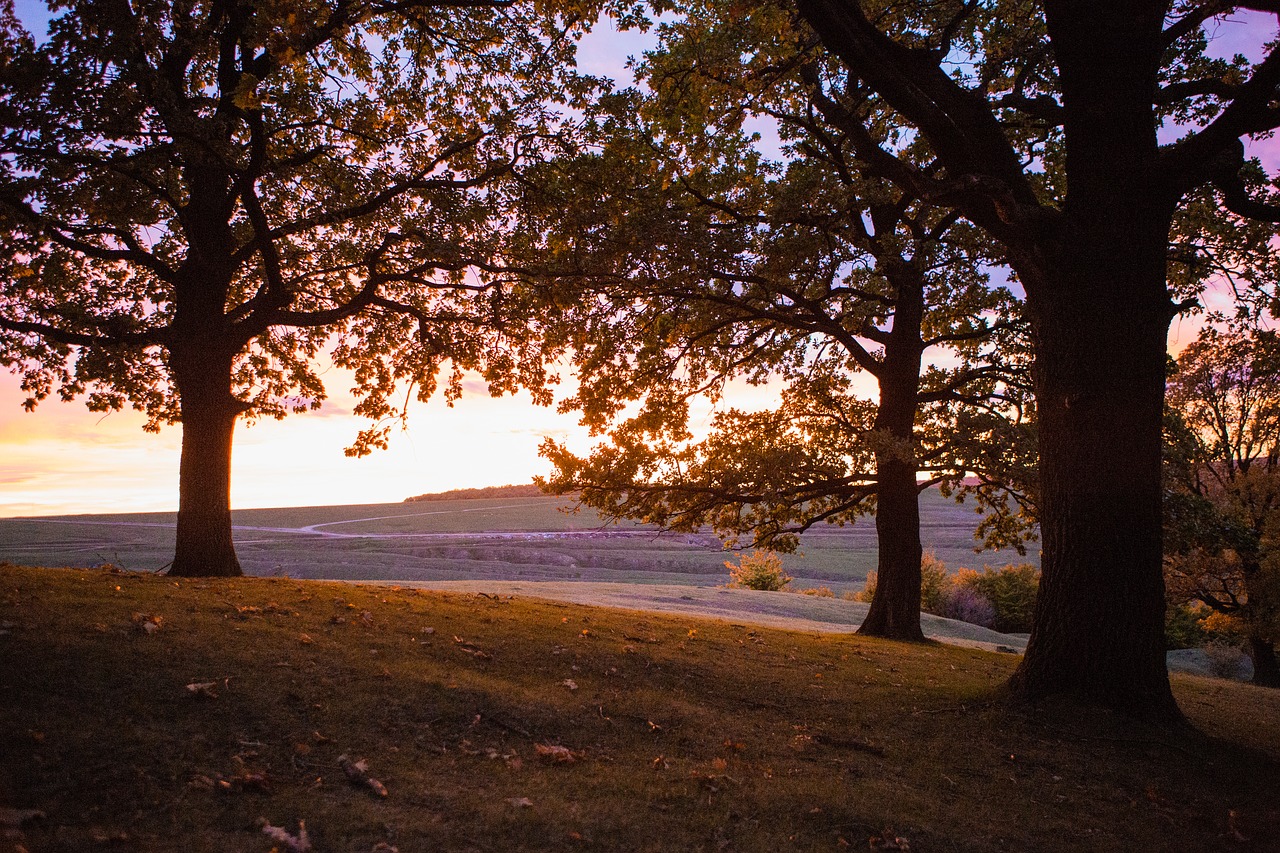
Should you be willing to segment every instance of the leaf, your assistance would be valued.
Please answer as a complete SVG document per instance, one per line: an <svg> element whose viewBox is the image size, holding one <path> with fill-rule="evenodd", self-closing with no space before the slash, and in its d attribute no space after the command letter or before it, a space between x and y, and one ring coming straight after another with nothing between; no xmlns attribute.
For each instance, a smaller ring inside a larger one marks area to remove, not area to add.
<svg viewBox="0 0 1280 853"><path fill-rule="evenodd" d="M186 689L193 695L206 697L212 699L216 699L219 693L216 692L217 682L193 682L186 685Z"/></svg>
<svg viewBox="0 0 1280 853"><path fill-rule="evenodd" d="M509 798L506 802L510 805L517 808L530 808L533 806L533 802L527 797L519 797L517 798Z"/></svg>
<svg viewBox="0 0 1280 853"><path fill-rule="evenodd" d="M578 685L574 680L570 679L566 679L560 684L571 691L575 691L579 689Z"/></svg>
<svg viewBox="0 0 1280 853"><path fill-rule="evenodd" d="M535 751L539 758L548 763L557 764L572 764L584 757L584 753L576 752L562 745L546 744L535 744Z"/></svg>
<svg viewBox="0 0 1280 853"><path fill-rule="evenodd" d="M299 820L298 824L299 828L296 835L290 833L282 827L273 826L264 818L259 817L257 823L263 833L274 842L284 845L286 849L292 853L311 853L313 849L303 820Z"/></svg>
<svg viewBox="0 0 1280 853"><path fill-rule="evenodd" d="M338 762L348 779L354 786L367 788L377 796L384 798L388 796L388 792L383 783L368 774L368 765L365 759L353 761L344 753L339 757Z"/></svg>

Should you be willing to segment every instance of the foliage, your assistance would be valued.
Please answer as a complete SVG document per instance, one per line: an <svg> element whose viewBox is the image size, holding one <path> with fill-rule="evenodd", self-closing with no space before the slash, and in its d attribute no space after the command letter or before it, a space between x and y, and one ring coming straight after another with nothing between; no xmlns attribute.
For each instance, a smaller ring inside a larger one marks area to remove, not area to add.
<svg viewBox="0 0 1280 853"><path fill-rule="evenodd" d="M1195 604L1184 603L1170 606L1166 608L1166 624L1165 635L1167 648L1173 649L1199 648L1207 639L1203 620L1204 616L1203 605Z"/></svg>
<svg viewBox="0 0 1280 853"><path fill-rule="evenodd" d="M835 598L834 592L827 586L813 587L798 590L801 594L813 597L826 598Z"/></svg>
<svg viewBox="0 0 1280 853"><path fill-rule="evenodd" d="M992 627L1001 632L1026 632L1030 630L1039 588L1039 570L1029 564L994 568L986 565L980 573L970 569L960 569L953 578L957 587L970 589L990 602L994 610L994 619Z"/></svg>
<svg viewBox="0 0 1280 853"><path fill-rule="evenodd" d="M1246 656L1241 650L1238 643L1232 643L1219 640L1213 640L1204 646L1204 650L1211 673L1219 678L1230 679L1238 678Z"/></svg>
<svg viewBox="0 0 1280 853"><path fill-rule="evenodd" d="M1016 633L1029 631L1039 585L1039 572L1030 564L994 568L986 565L981 572L962 567L953 573L931 553L926 552L922 565L922 584L921 611L989 627L1004 633ZM865 588L857 595L857 600L870 601L874 595L876 581L873 573L868 576Z"/></svg>
<svg viewBox="0 0 1280 853"><path fill-rule="evenodd" d="M995 628L997 616L995 607L989 599L972 587L958 584L951 587L941 601L937 615L989 628Z"/></svg>
<svg viewBox="0 0 1280 853"><path fill-rule="evenodd" d="M934 552L926 550L921 558L921 609L925 612L940 614L946 596L951 588L952 582L950 574L945 564L939 560ZM863 588L857 594L855 600L869 603L873 600L877 584L877 575L875 571L868 573Z"/></svg>
<svg viewBox="0 0 1280 853"><path fill-rule="evenodd" d="M1235 325L1224 331L1208 325L1179 356L1170 377L1165 434L1165 575L1168 600L1175 607L1195 601L1213 610L1219 618L1233 622L1250 639L1255 655L1264 655L1280 638L1280 485L1280 341L1274 332ZM1255 669L1267 678L1267 661L1259 661Z"/></svg>
<svg viewBox="0 0 1280 853"><path fill-rule="evenodd" d="M355 413L373 420L348 451L357 456L382 445L412 399L458 398L464 370L477 370L495 395L525 385L543 403L550 399L537 333L546 315L540 297L503 273L512 263L513 183L521 169L570 142L574 125L569 116L595 85L571 70L577 14L534 3L320 2L300 6L266 0L116 3L71 0L54 4L50 38L39 43L4 15L0 92L0 364L21 375L28 409L49 397L83 398L94 412L138 408L150 431L181 420L192 452L183 459L177 563L200 563L207 550L236 570L227 527L230 435L234 422L318 409L325 397L321 356L354 375Z"/></svg>
<svg viewBox="0 0 1280 853"><path fill-rule="evenodd" d="M782 559L777 553L763 550L755 550L750 553L743 553L736 564L730 561L724 561L724 566L730 570L731 581L729 586L765 591L778 591L783 589L794 579L783 571Z"/></svg>

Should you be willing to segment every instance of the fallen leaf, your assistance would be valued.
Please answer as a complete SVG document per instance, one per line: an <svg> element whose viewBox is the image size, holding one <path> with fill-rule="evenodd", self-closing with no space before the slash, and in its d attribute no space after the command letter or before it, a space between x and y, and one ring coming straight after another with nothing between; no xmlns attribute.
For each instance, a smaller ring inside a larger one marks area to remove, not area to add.
<svg viewBox="0 0 1280 853"><path fill-rule="evenodd" d="M186 689L193 695L216 699L218 695L216 691L217 682L194 682L186 684Z"/></svg>
<svg viewBox="0 0 1280 853"><path fill-rule="evenodd" d="M545 744L535 744L535 750L539 758L549 763L559 763L568 764L576 763L583 755L561 745Z"/></svg>
<svg viewBox="0 0 1280 853"><path fill-rule="evenodd" d="M527 797L520 797L518 798L509 798L506 802L510 805L517 808L530 808L533 806L533 802Z"/></svg>
<svg viewBox="0 0 1280 853"><path fill-rule="evenodd" d="M136 612L132 614L131 620L136 630L147 635L153 634L159 631L163 621L163 617L156 615L152 615Z"/></svg>
<svg viewBox="0 0 1280 853"><path fill-rule="evenodd" d="M872 836L869 840L869 845L871 850L885 850L910 851L910 843L906 838L898 836L891 829L885 829L880 836Z"/></svg>
<svg viewBox="0 0 1280 853"><path fill-rule="evenodd" d="M353 761L345 754L339 757L338 762L350 782L357 787L365 787L369 789L376 795L384 798L388 796L388 791L382 782L369 775L367 761L363 759Z"/></svg>
<svg viewBox="0 0 1280 853"><path fill-rule="evenodd" d="M263 834L275 842L284 845L286 849L295 853L310 853L313 849L306 830L304 821L299 820L299 829L296 835L290 833L282 827L273 826L263 818L259 818L257 822Z"/></svg>
<svg viewBox="0 0 1280 853"><path fill-rule="evenodd" d="M560 683L570 691L574 691L578 689L576 682L571 679L566 679Z"/></svg>

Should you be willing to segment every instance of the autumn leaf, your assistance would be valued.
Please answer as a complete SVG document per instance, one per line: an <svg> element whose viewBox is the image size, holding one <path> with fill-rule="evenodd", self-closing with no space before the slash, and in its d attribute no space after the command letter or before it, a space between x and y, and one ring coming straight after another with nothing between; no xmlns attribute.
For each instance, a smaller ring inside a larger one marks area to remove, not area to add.
<svg viewBox="0 0 1280 853"><path fill-rule="evenodd" d="M574 751L561 745L545 744L535 744L535 750L538 757L546 763L559 764L572 764L584 757L583 753Z"/></svg>
<svg viewBox="0 0 1280 853"><path fill-rule="evenodd" d="M353 786L367 788L377 796L385 798L389 795L386 787L377 779L369 775L367 761L363 759L352 761L347 754L342 754L338 760L339 765Z"/></svg>
<svg viewBox="0 0 1280 853"><path fill-rule="evenodd" d="M313 849L303 820L299 820L297 835L291 834L282 827L273 826L264 818L259 817L257 824L263 833L274 842L282 845L291 853L310 853Z"/></svg>

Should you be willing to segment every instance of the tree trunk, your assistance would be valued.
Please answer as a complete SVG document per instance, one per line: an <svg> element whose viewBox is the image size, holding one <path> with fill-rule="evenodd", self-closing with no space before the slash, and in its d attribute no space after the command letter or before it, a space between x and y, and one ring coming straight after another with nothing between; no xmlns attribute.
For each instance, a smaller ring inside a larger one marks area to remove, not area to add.
<svg viewBox="0 0 1280 853"><path fill-rule="evenodd" d="M866 617L858 630L859 634L902 640L924 641L920 620L922 547L920 537L920 521L914 463L906 460L882 460L877 469L878 486L876 520L878 551L876 590Z"/></svg>
<svg viewBox="0 0 1280 853"><path fill-rule="evenodd" d="M1037 411L1041 447L1042 521L1042 577L1030 640L1023 660L1011 683L1015 697L1028 702L1059 694L1073 694L1089 702L1157 718L1177 717L1165 667L1160 472L1160 437L1165 349L1165 322L1155 321L1145 311L1125 310L1109 289L1091 308L1080 307L1079 291L1068 305L1053 305L1038 316Z"/></svg>
<svg viewBox="0 0 1280 853"><path fill-rule="evenodd" d="M1254 672L1252 680L1254 684L1269 687L1280 687L1280 661L1278 663L1273 641L1252 634L1249 638L1249 651L1253 664Z"/></svg>
<svg viewBox="0 0 1280 853"><path fill-rule="evenodd" d="M182 442L175 554L169 575L187 577L231 577L243 574L233 546L230 505L231 454L234 425L244 406L231 395L232 357L192 348L194 353L171 352L170 363L180 395L183 433Z"/></svg>
<svg viewBox="0 0 1280 853"><path fill-rule="evenodd" d="M876 523L878 552L876 588L868 613L857 633L912 642L925 640L920 623L922 547L921 543L914 433L918 402L923 345L921 335L924 292L923 279L912 266L890 263L888 267L896 293L893 324L878 379L880 394L875 428L883 445L876 449L877 479Z"/></svg>
<svg viewBox="0 0 1280 853"><path fill-rule="evenodd" d="M1182 719L1170 690L1165 662L1161 506L1161 430L1168 321L1173 317L1165 279L1169 228L1176 200L1166 191L1158 167L1157 123L1152 110L1162 49L1163 3L1050 2L1045 7L1063 92L1068 192L1060 221L1050 234L1030 235L1031 251L1014 251L1014 263L1026 287L1036 349L1037 418L1040 432L1043 542L1042 579L1027 653L1010 683L1015 698L1026 702L1063 694L1162 722Z"/></svg>

